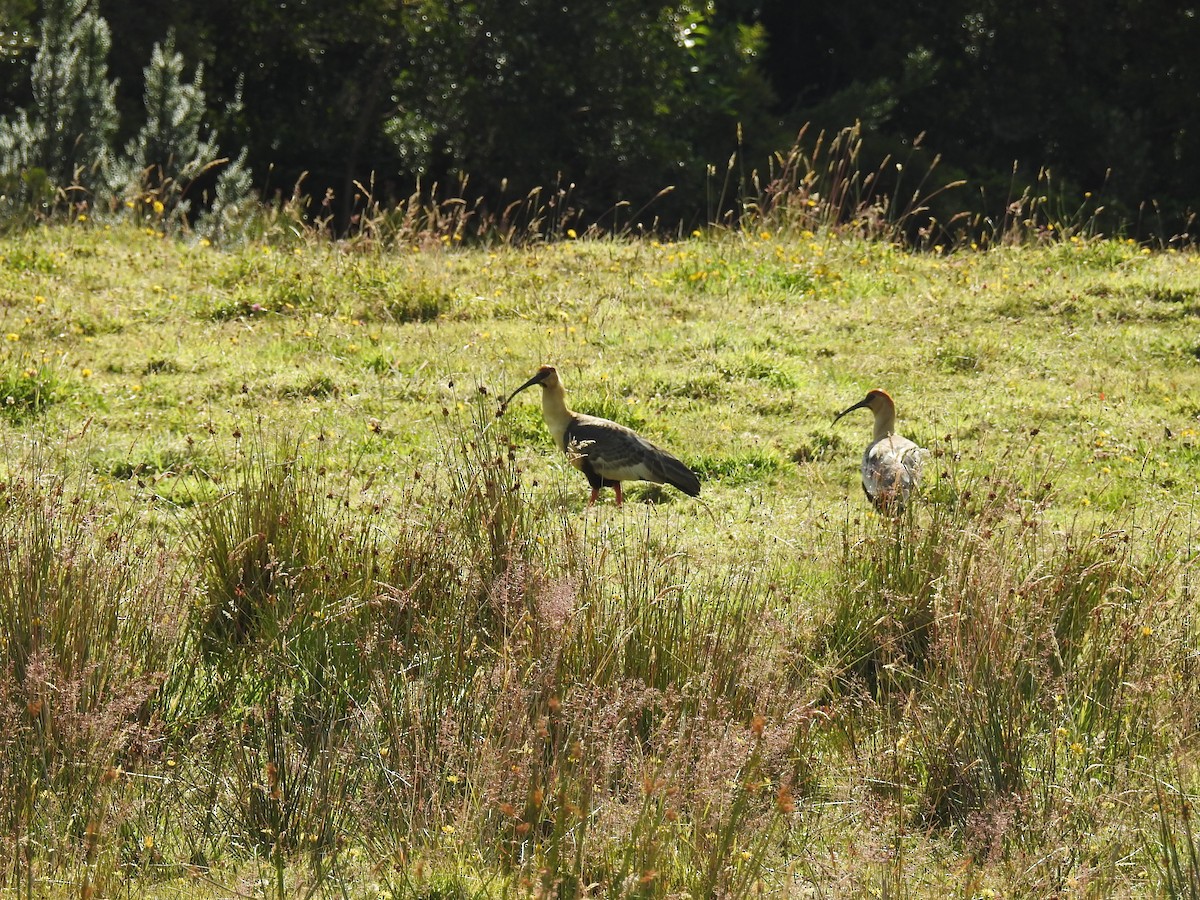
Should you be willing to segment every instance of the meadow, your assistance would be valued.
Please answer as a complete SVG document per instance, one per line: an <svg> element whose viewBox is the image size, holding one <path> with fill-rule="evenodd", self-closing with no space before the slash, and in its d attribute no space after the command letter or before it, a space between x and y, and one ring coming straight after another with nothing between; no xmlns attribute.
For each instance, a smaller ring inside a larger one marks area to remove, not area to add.
<svg viewBox="0 0 1200 900"><path fill-rule="evenodd" d="M335 241L287 229L233 249L90 220L0 236L0 896L114 897L1101 897L1200 896L1200 836L1193 833L1200 692L1194 578L1200 435L1200 256L1078 234L918 253L835 229L775 225L666 239L597 237L469 247L450 231L410 242ZM698 500L655 485L627 485L627 503L586 508L587 483L552 446L533 390L499 416L500 400L546 362L558 366L573 408L625 422L687 461L704 479ZM876 515L861 493L857 465L871 432L868 412L832 417L877 386L896 397L900 431L932 451L920 497L897 519Z"/></svg>

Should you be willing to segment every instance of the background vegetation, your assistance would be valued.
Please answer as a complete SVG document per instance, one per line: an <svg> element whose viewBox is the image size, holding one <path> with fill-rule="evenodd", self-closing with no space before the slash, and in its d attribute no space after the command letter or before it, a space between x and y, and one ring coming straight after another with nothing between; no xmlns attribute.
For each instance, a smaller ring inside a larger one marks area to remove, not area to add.
<svg viewBox="0 0 1200 900"><path fill-rule="evenodd" d="M494 220L534 190L583 222L617 230L633 222L687 230L757 203L806 124L808 143L861 123L863 172L880 170L870 189L886 195L913 190L912 173L930 170L928 189L966 179L966 185L931 210L942 226L957 212L970 212L958 228L985 233L1025 191L1061 205L1056 217L1084 203L1102 231L1167 242L1188 235L1200 190L1197 45L1200 27L1194 8L1163 1L1001 4L988 0L895 4L861 0L840 4L767 0L643 3L622 0L570 5L546 0L385 0L140 4L109 0L5 0L0 115L37 105L33 73L43 18L65 31L64 7L100 16L112 32L106 77L112 82L114 146L120 148L137 133L147 113L145 70L157 46L174 39L185 82L202 69L207 132L225 141L211 159L236 158L243 147L252 185L264 199L289 198L298 182L315 215L345 230L372 200L390 207L417 191L482 203ZM213 198L215 167L188 192L194 203ZM95 138L83 128L64 139Z"/></svg>
<svg viewBox="0 0 1200 900"><path fill-rule="evenodd" d="M574 239L530 247L462 248L449 233L332 243L282 217L267 237L231 250L88 221L21 232L0 242L3 475L0 479L0 879L14 895L298 896L682 895L1189 896L1197 890L1195 550L1199 267L1194 253L1146 252L1130 241L1011 234L989 251L911 253L814 223L806 199L787 217L679 241ZM575 407L621 419L681 454L705 479L699 501L649 485L631 487L627 505L585 510L586 482L552 449L533 396L496 418L498 399L545 361L558 363ZM897 522L876 516L860 496L857 467L870 422L830 419L874 385L895 392L902 430L934 453L922 498Z"/></svg>
<svg viewBox="0 0 1200 900"><path fill-rule="evenodd" d="M974 4L948 9L608 3L570 11L534 3L176 4L154 12L79 0L7 3L0 125L0 840L0 888L17 896L793 896L1198 896L1195 614L1200 268L1189 241L1194 16L1135 3L1086 21L1048 5L1036 17ZM499 399L545 361L559 365L574 406L625 422L679 453L705 481L699 501L650 485L631 487L627 506L586 509L584 482L551 448L532 395L499 416ZM897 520L877 516L859 496L857 465L870 423L830 418L874 386L897 395L902 430L932 451L922 496ZM1071 108L1037 100L1041 79L1059 76ZM1013 145L1050 168L1012 168Z"/></svg>

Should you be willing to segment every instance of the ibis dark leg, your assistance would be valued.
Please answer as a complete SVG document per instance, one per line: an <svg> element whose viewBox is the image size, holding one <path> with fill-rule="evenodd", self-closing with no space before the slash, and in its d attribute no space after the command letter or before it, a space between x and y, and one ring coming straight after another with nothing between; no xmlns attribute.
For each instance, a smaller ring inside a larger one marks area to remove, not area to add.
<svg viewBox="0 0 1200 900"><path fill-rule="evenodd" d="M591 488L591 493L588 505L590 507L595 505L599 496L600 491L605 483L603 478L593 469L585 457L584 459L575 462L576 465L583 473L587 479Z"/></svg>
<svg viewBox="0 0 1200 900"><path fill-rule="evenodd" d="M616 502L616 506L619 507L622 505L623 499L622 487L620 482L614 482L613 485L615 493Z"/></svg>

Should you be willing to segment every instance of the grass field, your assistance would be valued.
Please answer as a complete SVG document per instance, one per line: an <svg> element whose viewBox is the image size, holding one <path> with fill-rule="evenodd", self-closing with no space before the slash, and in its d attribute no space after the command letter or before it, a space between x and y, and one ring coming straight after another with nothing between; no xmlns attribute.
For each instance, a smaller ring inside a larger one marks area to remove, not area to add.
<svg viewBox="0 0 1200 900"><path fill-rule="evenodd" d="M907 253L887 243L798 230L698 234L684 241L570 240L522 248L394 247L283 238L230 251L86 223L0 237L0 884L4 896L374 896L901 897L1195 896L1200 893L1200 844L1193 830L1200 693L1194 576L1200 436L1200 256L1077 237L981 251ZM691 463L705 482L698 501L653 485L628 485L626 505L586 508L587 484L552 447L534 390L498 417L499 401L544 363L557 365L573 408L623 421ZM900 431L932 451L921 498L897 521L875 515L859 488L858 461L871 433L868 412L831 419L876 386L897 398Z"/></svg>

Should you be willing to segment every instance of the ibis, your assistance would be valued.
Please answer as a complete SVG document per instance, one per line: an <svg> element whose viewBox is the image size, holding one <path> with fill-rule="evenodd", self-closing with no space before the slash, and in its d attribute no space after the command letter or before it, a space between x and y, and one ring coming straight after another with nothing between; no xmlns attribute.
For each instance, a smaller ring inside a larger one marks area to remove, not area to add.
<svg viewBox="0 0 1200 900"><path fill-rule="evenodd" d="M589 506L594 505L603 486L614 487L617 507L623 502L622 482L632 480L672 485L691 497L701 493L698 475L677 458L621 424L602 418L574 412L566 404L563 383L554 366L543 365L532 378L514 391L502 405L502 412L517 394L534 385L541 385L543 417L558 449L567 455L572 465L585 475L591 487Z"/></svg>
<svg viewBox="0 0 1200 900"><path fill-rule="evenodd" d="M863 455L861 467L862 486L867 497L880 512L893 512L901 510L920 481L921 468L928 452L909 439L895 433L896 414L894 401L886 391L876 389L869 392L864 399L844 410L834 418L834 423L856 409L870 409L874 417L873 436Z"/></svg>

